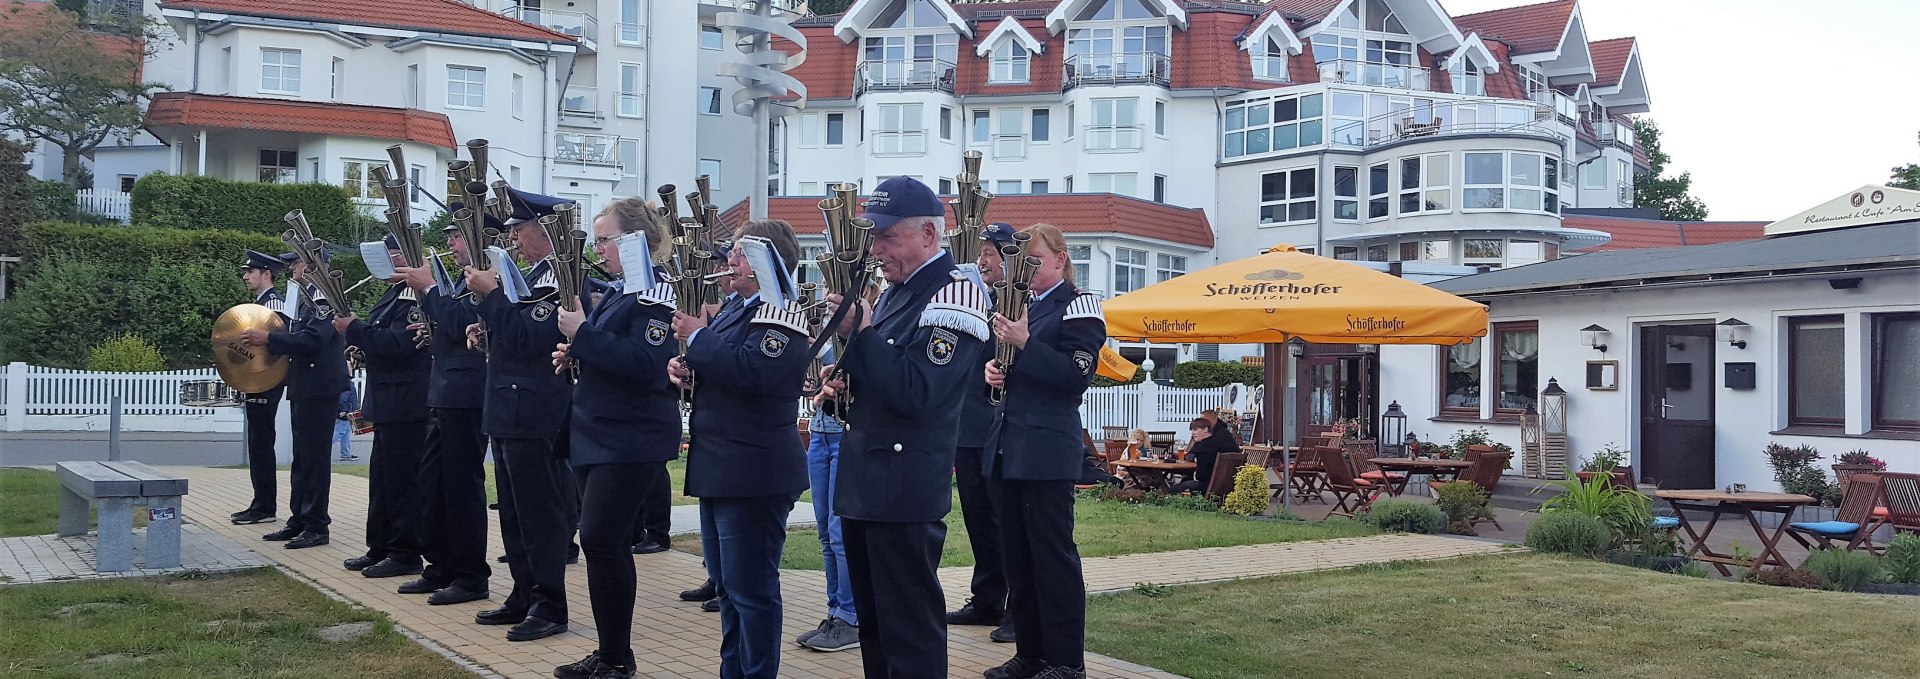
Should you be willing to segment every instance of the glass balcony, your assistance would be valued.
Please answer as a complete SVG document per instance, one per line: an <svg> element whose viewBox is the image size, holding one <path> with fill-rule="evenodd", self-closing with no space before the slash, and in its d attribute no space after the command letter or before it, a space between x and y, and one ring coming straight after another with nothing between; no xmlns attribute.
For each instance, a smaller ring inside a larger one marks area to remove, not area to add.
<svg viewBox="0 0 1920 679"><path fill-rule="evenodd" d="M622 22L617 24L618 32L618 41L621 45L632 46L644 46L645 28L643 24Z"/></svg>
<svg viewBox="0 0 1920 679"><path fill-rule="evenodd" d="M1164 87L1169 84L1170 60L1168 55L1152 52L1134 53L1077 54L1067 57L1064 63L1062 86L1063 90L1086 85L1121 84L1150 84Z"/></svg>
<svg viewBox="0 0 1920 679"><path fill-rule="evenodd" d="M856 96L872 91L940 91L950 93L954 92L955 76L955 65L948 61L928 58L924 59L906 59L862 62L856 70Z"/></svg>
<svg viewBox="0 0 1920 679"><path fill-rule="evenodd" d="M561 133L555 135L555 162L561 164L619 168L621 164L619 146L620 137L607 135L580 134Z"/></svg>
<svg viewBox="0 0 1920 679"><path fill-rule="evenodd" d="M1570 125L1579 118L1579 107L1573 98L1555 90L1548 89L1533 92L1529 96L1533 101L1553 110L1554 114Z"/></svg>
<svg viewBox="0 0 1920 679"><path fill-rule="evenodd" d="M1609 143L1624 150L1631 151L1635 145L1635 138L1632 126L1608 120L1592 123L1595 136L1601 143Z"/></svg>
<svg viewBox="0 0 1920 679"><path fill-rule="evenodd" d="M1422 91L1432 91L1436 75L1433 69L1410 65L1335 59L1318 63L1319 78L1322 83L1343 83Z"/></svg>
<svg viewBox="0 0 1920 679"><path fill-rule="evenodd" d="M598 118L601 113L601 104L597 88L589 86L570 86L566 87L560 101L559 111L563 115L584 116Z"/></svg>
<svg viewBox="0 0 1920 679"><path fill-rule="evenodd" d="M500 10L501 15L541 26L557 32L580 39L590 50L596 46L599 33L598 21L594 16L583 12L514 5Z"/></svg>
<svg viewBox="0 0 1920 679"><path fill-rule="evenodd" d="M1084 131L1084 150L1088 152L1101 153L1121 153L1138 151L1142 148L1143 136L1143 129L1141 125L1098 125L1086 127Z"/></svg>
<svg viewBox="0 0 1920 679"><path fill-rule="evenodd" d="M1634 192L1633 185L1628 182L1618 182L1616 188L1618 205L1621 207L1633 207L1634 201Z"/></svg>
<svg viewBox="0 0 1920 679"><path fill-rule="evenodd" d="M926 135L924 131L883 130L874 132L872 136L873 145L873 154L877 156L911 156L924 155L926 151Z"/></svg>
<svg viewBox="0 0 1920 679"><path fill-rule="evenodd" d="M1028 136L1024 134L998 134L993 136L992 144L993 158L998 159L1024 159L1027 155Z"/></svg>

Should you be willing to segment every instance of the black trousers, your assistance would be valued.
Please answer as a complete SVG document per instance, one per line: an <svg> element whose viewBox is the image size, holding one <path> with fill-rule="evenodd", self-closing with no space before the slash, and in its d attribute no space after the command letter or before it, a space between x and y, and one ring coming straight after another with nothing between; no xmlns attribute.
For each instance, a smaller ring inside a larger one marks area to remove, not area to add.
<svg viewBox="0 0 1920 679"><path fill-rule="evenodd" d="M632 490L642 486L655 470L665 473L665 462L593 464L575 468L574 472L581 491L581 507L579 539L586 564L590 602L599 641L598 649L606 663L631 668L634 664L631 630L636 591L636 571L629 538L633 531Z"/></svg>
<svg viewBox="0 0 1920 679"><path fill-rule="evenodd" d="M947 645L944 621L945 602L937 571L947 528L943 522L875 522L842 517L842 528L855 604L861 620L859 631L864 676L868 679L947 677Z"/></svg>
<svg viewBox="0 0 1920 679"><path fill-rule="evenodd" d="M491 571L486 555L487 528L484 461L486 456L480 409L431 408L429 415L424 451L421 458L419 496L424 499L423 551L428 563L422 577L430 582L458 587L471 591L486 591Z"/></svg>
<svg viewBox="0 0 1920 679"><path fill-rule="evenodd" d="M328 512L331 470L331 439L338 412L338 398L322 399L290 400L292 450L289 528L321 534L329 533L330 518Z"/></svg>
<svg viewBox="0 0 1920 679"><path fill-rule="evenodd" d="M424 504L420 490L420 461L424 454L428 426L425 421L375 423L370 466L370 496L367 512L366 536L369 555L418 562L422 553L422 508Z"/></svg>
<svg viewBox="0 0 1920 679"><path fill-rule="evenodd" d="M994 506L987 486L989 481L980 473L984 449L973 447L961 447L956 450L955 479L965 525L976 562L972 570L971 595L976 610L1005 611L1008 590L1001 549L1001 538Z"/></svg>
<svg viewBox="0 0 1920 679"><path fill-rule="evenodd" d="M247 509L271 513L277 513L277 483L276 479L277 457L274 449L277 437L276 420L277 412L285 390L284 385L262 393L247 395L244 406L246 455L253 497Z"/></svg>
<svg viewBox="0 0 1920 679"><path fill-rule="evenodd" d="M637 480L630 497L636 500L633 507L635 514L629 544L636 545L647 540L651 540L661 545L670 545L671 517L671 478L664 462L649 468L643 478Z"/></svg>
<svg viewBox="0 0 1920 679"><path fill-rule="evenodd" d="M500 521L513 588L504 605L511 610L525 610L529 616L555 622L568 621L564 583L565 561L572 532L567 509L577 501L556 470L564 468L564 462L552 457L553 443L547 439L493 438L493 442Z"/></svg>
<svg viewBox="0 0 1920 679"><path fill-rule="evenodd" d="M1052 665L1083 667L1086 598L1081 563L1073 537L1073 480L1035 481L992 479L990 485L1001 526L1006 571L1008 575L1010 614L1017 632L1016 651L1017 656L1043 660Z"/></svg>

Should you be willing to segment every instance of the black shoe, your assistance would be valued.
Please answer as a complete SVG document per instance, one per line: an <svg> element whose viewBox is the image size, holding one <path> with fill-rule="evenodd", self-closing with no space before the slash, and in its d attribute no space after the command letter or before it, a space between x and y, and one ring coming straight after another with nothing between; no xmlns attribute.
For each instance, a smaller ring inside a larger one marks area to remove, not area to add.
<svg viewBox="0 0 1920 679"><path fill-rule="evenodd" d="M714 598L716 594L716 589L714 584L710 579L698 588L684 591L679 594L679 598L683 601L694 602L703 602Z"/></svg>
<svg viewBox="0 0 1920 679"><path fill-rule="evenodd" d="M569 554L567 559L565 562L566 565L573 565L578 563L581 551L577 543L575 543L570 545Z"/></svg>
<svg viewBox="0 0 1920 679"><path fill-rule="evenodd" d="M419 558L401 559L390 557L360 571L363 576L369 578L384 578L420 574L423 570L423 566Z"/></svg>
<svg viewBox="0 0 1920 679"><path fill-rule="evenodd" d="M1016 641L1015 630L1014 625L1010 622L1001 625L992 631L989 636L990 640L997 643L1012 643Z"/></svg>
<svg viewBox="0 0 1920 679"><path fill-rule="evenodd" d="M668 547L652 540L648 539L636 544L631 547L631 553L636 555L660 553L668 550Z"/></svg>
<svg viewBox="0 0 1920 679"><path fill-rule="evenodd" d="M330 544L329 534L306 531L286 543L284 547L288 549L302 549Z"/></svg>
<svg viewBox="0 0 1920 679"><path fill-rule="evenodd" d="M427 600L427 604L437 606L463 603L488 599L489 593L484 590L471 590L456 586L449 586L433 593Z"/></svg>
<svg viewBox="0 0 1920 679"><path fill-rule="evenodd" d="M594 670L588 679L632 679L635 675L634 669L630 668L622 668L602 663L599 667Z"/></svg>
<svg viewBox="0 0 1920 679"><path fill-rule="evenodd" d="M528 617L510 629L506 637L509 642L531 641L556 635L566 632L568 628L566 622L555 622L533 617Z"/></svg>
<svg viewBox="0 0 1920 679"><path fill-rule="evenodd" d="M253 510L243 513L234 515L231 519L231 523L235 525L245 525L272 522L276 520L275 516L272 512L263 510Z"/></svg>
<svg viewBox="0 0 1920 679"><path fill-rule="evenodd" d="M985 679L1028 679L1037 676L1048 669L1046 663L1038 659L1016 656L997 667L986 670L984 674Z"/></svg>
<svg viewBox="0 0 1920 679"><path fill-rule="evenodd" d="M588 679L593 676L594 672L604 665L599 652L595 651L581 660L569 664L556 667L552 674L555 679Z"/></svg>
<svg viewBox="0 0 1920 679"><path fill-rule="evenodd" d="M503 554L495 558L497 563L508 563L508 557L504 554Z"/></svg>
<svg viewBox="0 0 1920 679"><path fill-rule="evenodd" d="M360 571L370 566L380 563L385 557L368 554L347 559L343 561L343 565L347 570L354 571Z"/></svg>
<svg viewBox="0 0 1920 679"><path fill-rule="evenodd" d="M449 587L445 584L433 582L423 577L401 584L396 591L401 594L430 594Z"/></svg>
<svg viewBox="0 0 1920 679"><path fill-rule="evenodd" d="M300 535L302 531L289 527L283 527L282 529L263 535L262 539L266 541L272 541L279 542L292 540Z"/></svg>
<svg viewBox="0 0 1920 679"><path fill-rule="evenodd" d="M481 612L475 615L475 623L483 625L515 625L527 619L526 611L516 611L502 606L497 608Z"/></svg>
<svg viewBox="0 0 1920 679"><path fill-rule="evenodd" d="M254 508L251 507L230 513L230 517L234 518L254 512Z"/></svg>
<svg viewBox="0 0 1920 679"><path fill-rule="evenodd" d="M946 613L946 625L997 625L1001 623L1005 615L1003 610L991 609L977 604L971 597L961 609Z"/></svg>
<svg viewBox="0 0 1920 679"><path fill-rule="evenodd" d="M499 510L499 503L495 502L496 503L489 503L487 507L490 510Z"/></svg>
<svg viewBox="0 0 1920 679"><path fill-rule="evenodd" d="M1035 679L1085 679L1086 674L1083 667L1068 667L1055 665L1050 667L1045 671L1036 676Z"/></svg>
<svg viewBox="0 0 1920 679"><path fill-rule="evenodd" d="M721 605L719 598L713 598L702 603L701 608L702 611L712 613L719 613Z"/></svg>

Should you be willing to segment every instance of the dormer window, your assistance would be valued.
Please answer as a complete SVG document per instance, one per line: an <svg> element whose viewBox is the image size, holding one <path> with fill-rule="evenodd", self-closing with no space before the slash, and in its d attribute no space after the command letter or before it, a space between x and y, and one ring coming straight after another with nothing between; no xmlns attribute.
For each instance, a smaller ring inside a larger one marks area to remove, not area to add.
<svg viewBox="0 0 1920 679"><path fill-rule="evenodd" d="M1430 90L1429 73L1418 65L1413 41L1396 15L1382 0L1354 0L1347 8L1326 23L1321 31L1312 36L1311 44L1322 81L1351 83L1422 90Z"/></svg>
<svg viewBox="0 0 1920 679"><path fill-rule="evenodd" d="M1080 9L1068 34L1067 69L1075 80L1147 80L1164 83L1169 71L1169 29L1165 15L1155 4L1146 0L1102 0Z"/></svg>
<svg viewBox="0 0 1920 679"><path fill-rule="evenodd" d="M1485 96L1485 86L1484 77L1478 66L1469 59L1462 56L1455 60L1450 72L1454 93L1478 96Z"/></svg>
<svg viewBox="0 0 1920 679"><path fill-rule="evenodd" d="M1514 69L1519 76L1525 92L1529 98L1548 89L1547 77L1537 68L1520 64L1515 64Z"/></svg>
<svg viewBox="0 0 1920 679"><path fill-rule="evenodd" d="M1029 82L1030 74L1030 56L1027 50L1012 38L1008 37L1002 40L998 46L991 53L989 84L1023 84Z"/></svg>
<svg viewBox="0 0 1920 679"><path fill-rule="evenodd" d="M1289 56L1285 47L1271 30L1258 46L1250 50L1251 54L1253 76L1260 80L1280 82L1290 82Z"/></svg>
<svg viewBox="0 0 1920 679"><path fill-rule="evenodd" d="M947 25L946 18L934 4L932 0L895 0L879 14L869 27L875 29L929 28Z"/></svg>
<svg viewBox="0 0 1920 679"><path fill-rule="evenodd" d="M863 59L859 81L862 91L875 87L895 89L950 89L957 58L957 36L945 15L929 0L894 0L878 14L865 33Z"/></svg>

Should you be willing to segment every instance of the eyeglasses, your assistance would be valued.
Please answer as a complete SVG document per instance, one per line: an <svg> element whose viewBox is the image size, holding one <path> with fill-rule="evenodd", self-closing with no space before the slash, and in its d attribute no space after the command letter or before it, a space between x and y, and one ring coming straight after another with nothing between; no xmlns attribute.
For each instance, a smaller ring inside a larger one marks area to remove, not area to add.
<svg viewBox="0 0 1920 679"><path fill-rule="evenodd" d="M596 236L591 242L593 247L597 248L602 247L615 240L617 240L618 236Z"/></svg>

